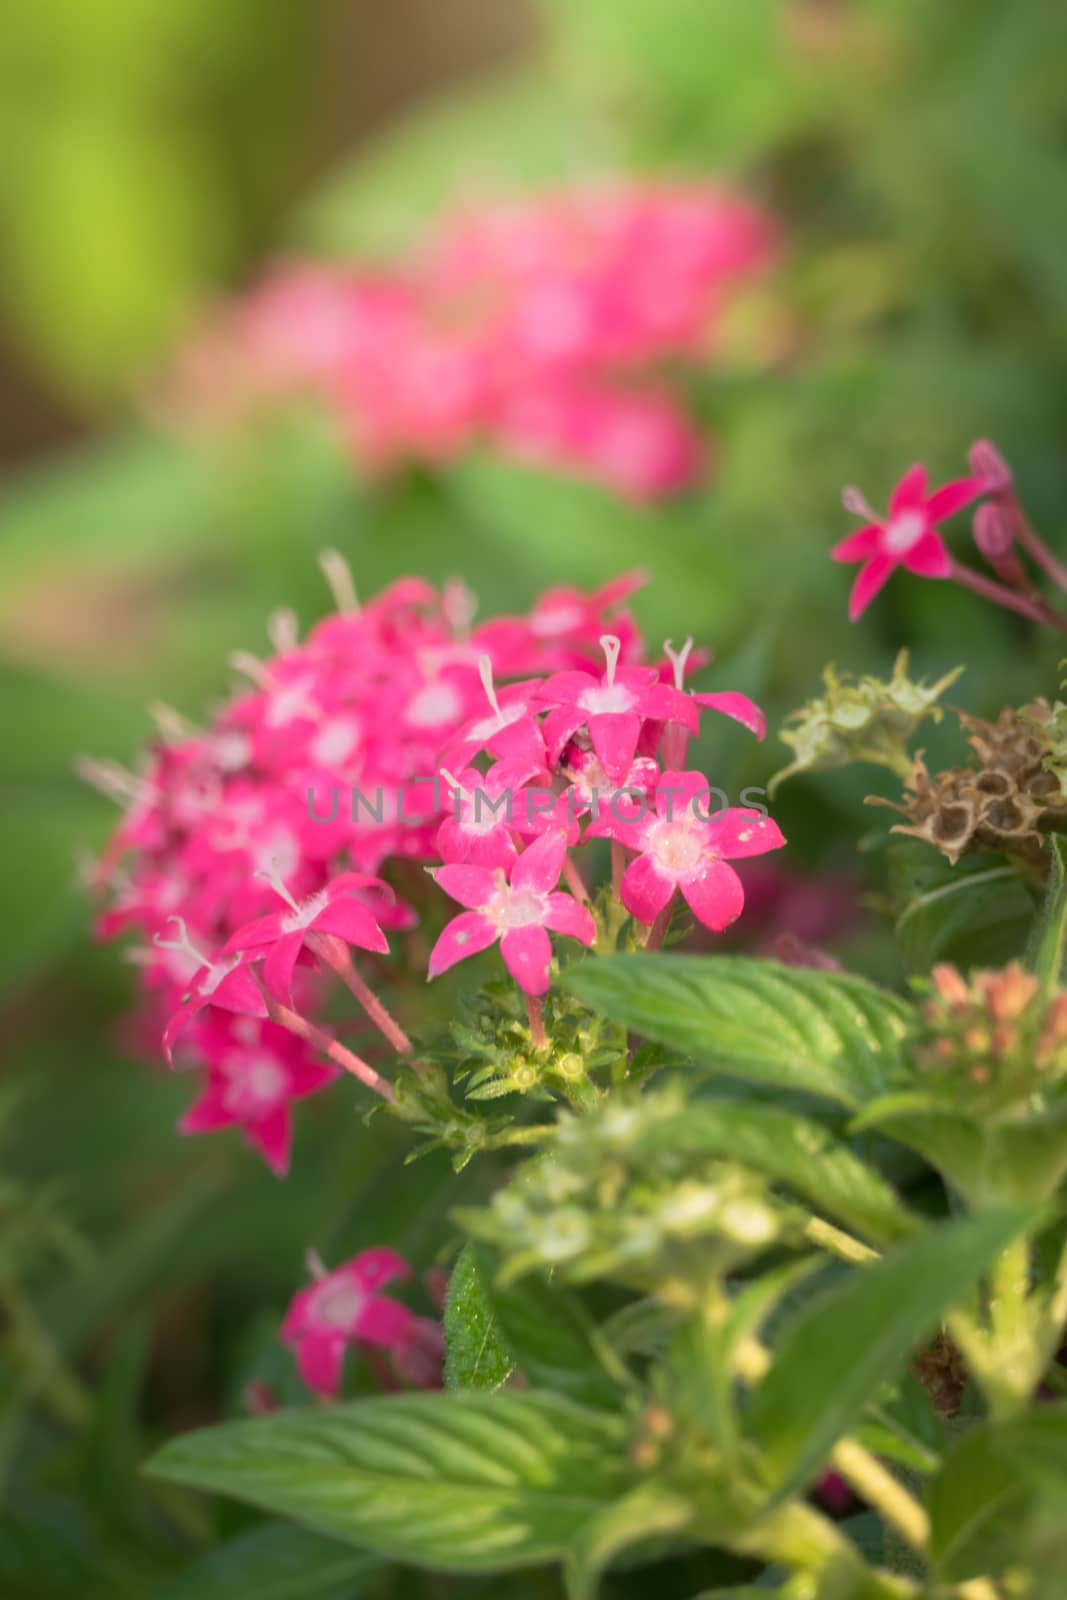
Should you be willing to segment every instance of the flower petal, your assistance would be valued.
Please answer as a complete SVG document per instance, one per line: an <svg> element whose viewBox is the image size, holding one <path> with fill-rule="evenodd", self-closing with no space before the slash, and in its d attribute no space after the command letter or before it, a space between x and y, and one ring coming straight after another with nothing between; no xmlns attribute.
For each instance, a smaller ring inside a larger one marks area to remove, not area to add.
<svg viewBox="0 0 1067 1600"><path fill-rule="evenodd" d="M882 524L872 523L860 528L837 543L830 551L831 559L838 562L854 562L868 559L878 551L883 533Z"/></svg>
<svg viewBox="0 0 1067 1600"><path fill-rule="evenodd" d="M547 932L540 925L529 925L524 927L507 930L501 941L501 950L506 966L518 985L529 995L538 996L545 994L549 987L549 967L551 959L551 946Z"/></svg>
<svg viewBox="0 0 1067 1600"><path fill-rule="evenodd" d="M563 893L554 893L549 896L545 925L551 931L577 939L586 946L593 946L597 931L595 921L589 909L571 896Z"/></svg>
<svg viewBox="0 0 1067 1600"><path fill-rule="evenodd" d="M337 901L325 908L313 922L312 927L316 933L333 935L360 948L380 953L387 953L389 949L388 941L369 908L353 899Z"/></svg>
<svg viewBox="0 0 1067 1600"><path fill-rule="evenodd" d="M744 726L760 740L765 737L767 724L765 713L757 704L744 694L734 691L722 691L710 693L696 693L691 697L697 705L719 712Z"/></svg>
<svg viewBox="0 0 1067 1600"><path fill-rule="evenodd" d="M698 815L700 821L707 817L708 811L715 809L712 803L713 795L707 779L704 774L694 771L669 770L663 773L657 786L655 801L655 810L658 817L672 821L680 819L688 814Z"/></svg>
<svg viewBox="0 0 1067 1600"><path fill-rule="evenodd" d="M930 523L936 523L949 517L989 490L988 482L979 477L975 476L951 481L932 493L925 504Z"/></svg>
<svg viewBox="0 0 1067 1600"><path fill-rule="evenodd" d="M932 578L945 578L949 576L950 568L950 558L943 539L931 529L903 556L903 564L907 570L917 575Z"/></svg>
<svg viewBox="0 0 1067 1600"><path fill-rule="evenodd" d="M738 859L759 855L784 846L786 842L777 823L773 819L754 810L734 807L709 825L709 842L716 853L727 859Z"/></svg>
<svg viewBox="0 0 1067 1600"><path fill-rule="evenodd" d="M545 895L555 888L562 870L567 848L565 835L561 832L546 832L526 846L513 867L510 880L513 887L530 891L536 895Z"/></svg>
<svg viewBox="0 0 1067 1600"><path fill-rule="evenodd" d="M632 713L624 714L611 713L590 716L588 727L594 750L607 775L615 781L623 783L633 764L642 725L641 717Z"/></svg>
<svg viewBox="0 0 1067 1600"><path fill-rule="evenodd" d="M395 1250L387 1247L373 1247L363 1251L344 1266L336 1270L352 1280L362 1292L378 1290L390 1282L410 1280L413 1271L407 1260Z"/></svg>
<svg viewBox="0 0 1067 1600"><path fill-rule="evenodd" d="M641 855L630 864L623 875L620 891L621 900L626 909L642 923L651 924L672 898L676 885L675 880L664 873L649 855Z"/></svg>
<svg viewBox="0 0 1067 1600"><path fill-rule="evenodd" d="M558 763L561 753L576 731L584 722L584 715L578 707L568 703L550 712L543 725L543 734L549 762L553 767Z"/></svg>
<svg viewBox="0 0 1067 1600"><path fill-rule="evenodd" d="M892 493L889 504L890 519L907 510L924 510L926 503L927 471L922 464L915 464L909 468Z"/></svg>
<svg viewBox="0 0 1067 1600"><path fill-rule="evenodd" d="M304 942L304 930L298 930L286 935L273 946L263 964L263 981L269 993L286 1005L290 1004L292 976Z"/></svg>
<svg viewBox="0 0 1067 1600"><path fill-rule="evenodd" d="M177 1124L178 1131L183 1134L192 1134L212 1131L232 1125L235 1120L233 1113L225 1107L222 1084L209 1085L185 1112Z"/></svg>
<svg viewBox="0 0 1067 1600"><path fill-rule="evenodd" d="M383 1297L369 1297L361 1308L354 1322L353 1332L357 1338L365 1342L387 1347L397 1344L407 1335L414 1320L414 1313L399 1302Z"/></svg>
<svg viewBox="0 0 1067 1600"><path fill-rule="evenodd" d="M848 613L850 621L856 621L884 586L897 564L892 557L884 555L876 555L862 567L856 578L851 592Z"/></svg>
<svg viewBox="0 0 1067 1600"><path fill-rule="evenodd" d="M318 1393L335 1397L339 1391L346 1341L342 1334L308 1333L301 1338L296 1353L297 1364L301 1375L308 1387Z"/></svg>
<svg viewBox="0 0 1067 1600"><path fill-rule="evenodd" d="M254 1123L245 1125L245 1137L263 1156L269 1168L277 1177L284 1177L288 1171L291 1140L291 1116L287 1106L283 1103L266 1117Z"/></svg>
<svg viewBox="0 0 1067 1600"><path fill-rule="evenodd" d="M449 896L467 908L475 911L487 904L496 888L496 879L490 869L469 865L444 865L434 873L434 880Z"/></svg>
<svg viewBox="0 0 1067 1600"><path fill-rule="evenodd" d="M744 903L743 887L737 874L725 861L712 861L697 873L682 880L680 885L683 896L698 919L712 931L719 932L729 926L741 913Z"/></svg>
<svg viewBox="0 0 1067 1600"><path fill-rule="evenodd" d="M431 951L428 964L428 977L433 978L448 970L458 962L487 948L493 943L497 935L493 923L483 914L476 912L465 912L454 918L446 925Z"/></svg>

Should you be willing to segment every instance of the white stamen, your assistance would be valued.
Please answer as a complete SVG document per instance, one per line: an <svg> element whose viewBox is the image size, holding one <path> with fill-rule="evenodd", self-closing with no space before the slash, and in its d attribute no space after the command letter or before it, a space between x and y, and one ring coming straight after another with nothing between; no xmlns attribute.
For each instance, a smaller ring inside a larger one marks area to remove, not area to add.
<svg viewBox="0 0 1067 1600"><path fill-rule="evenodd" d="M445 583L442 599L442 606L446 622L457 640L464 640L468 637L471 624L477 611L478 603L477 596L459 579L450 579Z"/></svg>
<svg viewBox="0 0 1067 1600"><path fill-rule="evenodd" d="M233 669L249 679L257 686L265 690L271 688L272 678L269 669L261 660L248 651L240 650L231 653L228 659L229 664Z"/></svg>
<svg viewBox="0 0 1067 1600"><path fill-rule="evenodd" d="M280 864L277 858L273 857L269 868L256 871L253 875L268 882L275 891L288 905L293 912L299 913L300 906L283 882L279 872Z"/></svg>
<svg viewBox="0 0 1067 1600"><path fill-rule="evenodd" d="M321 551L319 558L319 565L333 596L337 611L342 615L359 613L361 608L348 563L340 552L331 548Z"/></svg>
<svg viewBox="0 0 1067 1600"><path fill-rule="evenodd" d="M305 1253L305 1264L309 1275L319 1281L328 1275L328 1270L317 1250L310 1248Z"/></svg>
<svg viewBox="0 0 1067 1600"><path fill-rule="evenodd" d="M171 915L166 921L176 924L179 930L178 940L166 939L157 932L153 937L154 944L160 948L180 951L196 961L198 966L210 966L211 964L207 957L200 952L190 939L184 918L178 915Z"/></svg>
<svg viewBox="0 0 1067 1600"><path fill-rule="evenodd" d="M276 651L280 654L296 649L299 642L299 626L296 614L291 608L278 608L267 618L267 634Z"/></svg>
<svg viewBox="0 0 1067 1600"><path fill-rule="evenodd" d="M468 791L464 788L460 782L448 769L442 767L439 769L441 775L453 790L464 796L465 798L469 798Z"/></svg>
<svg viewBox="0 0 1067 1600"><path fill-rule="evenodd" d="M89 757L81 757L74 762L74 770L77 776L108 798L120 804L151 802L154 797L152 786L114 761L102 761Z"/></svg>
<svg viewBox="0 0 1067 1600"><path fill-rule="evenodd" d="M846 486L842 491L841 499L844 509L851 514L858 516L869 522L875 522L879 520L861 490L854 486Z"/></svg>
<svg viewBox="0 0 1067 1600"><path fill-rule="evenodd" d="M152 701L148 707L148 712L165 738L178 741L195 736L198 731L192 723L173 708L161 701Z"/></svg>
<svg viewBox="0 0 1067 1600"><path fill-rule="evenodd" d="M605 677L607 686L611 687L614 683L618 661L622 646L621 641L617 636L606 635L600 637L599 643L604 651L606 662L606 672Z"/></svg>
<svg viewBox="0 0 1067 1600"><path fill-rule="evenodd" d="M492 661L489 655L482 653L478 659L478 669L481 682L492 710L497 717L502 716L494 685Z"/></svg>
<svg viewBox="0 0 1067 1600"><path fill-rule="evenodd" d="M693 639L690 635L681 648L675 652L669 639L664 642L664 650L673 667L674 681L674 687L678 690L683 690L686 664L693 646Z"/></svg>

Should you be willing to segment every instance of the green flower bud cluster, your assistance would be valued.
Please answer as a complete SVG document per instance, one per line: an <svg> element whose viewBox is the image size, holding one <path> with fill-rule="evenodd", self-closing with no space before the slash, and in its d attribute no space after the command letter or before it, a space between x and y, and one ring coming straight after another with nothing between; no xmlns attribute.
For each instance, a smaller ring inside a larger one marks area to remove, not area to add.
<svg viewBox="0 0 1067 1600"><path fill-rule="evenodd" d="M906 780L913 768L907 745L925 717L939 720L943 712L936 702L965 669L958 667L932 685L907 678L908 654L902 650L895 661L893 675L888 682L867 675L856 679L840 674L830 665L824 672L824 694L810 701L786 719L793 725L781 731L780 738L796 752L793 761L773 777L769 791L772 796L780 782L797 773L831 771L857 762L885 766Z"/></svg>
<svg viewBox="0 0 1067 1600"><path fill-rule="evenodd" d="M680 1101L671 1089L637 1098L618 1095L582 1117L563 1114L549 1152L524 1164L486 1210L461 1212L461 1221L475 1235L502 1249L505 1281L537 1268L554 1270L560 1278L578 1284L604 1276L671 1299L674 1286L688 1290L710 1275L722 1277L779 1240L790 1223L787 1210L771 1196L762 1177L736 1164L656 1146L642 1137L661 1120L679 1115Z"/></svg>

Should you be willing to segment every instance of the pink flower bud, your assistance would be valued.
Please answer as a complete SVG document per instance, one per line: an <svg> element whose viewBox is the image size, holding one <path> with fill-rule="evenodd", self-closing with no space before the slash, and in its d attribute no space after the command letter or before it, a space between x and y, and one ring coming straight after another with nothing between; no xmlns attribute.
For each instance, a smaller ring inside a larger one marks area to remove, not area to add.
<svg viewBox="0 0 1067 1600"><path fill-rule="evenodd" d="M987 492L998 494L1008 493L1013 488L1014 478L1012 470L996 446L986 439L980 439L972 445L967 456L973 473L984 481Z"/></svg>
<svg viewBox="0 0 1067 1600"><path fill-rule="evenodd" d="M994 503L988 502L978 507L973 520L973 532L976 545L982 555L990 562L998 561L1008 554L1014 542L1014 529L1010 520L1001 508Z"/></svg>

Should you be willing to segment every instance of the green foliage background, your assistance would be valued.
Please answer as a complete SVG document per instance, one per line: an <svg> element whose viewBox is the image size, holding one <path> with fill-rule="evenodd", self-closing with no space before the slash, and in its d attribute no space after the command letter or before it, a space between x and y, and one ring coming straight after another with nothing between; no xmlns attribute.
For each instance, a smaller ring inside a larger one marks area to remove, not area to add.
<svg viewBox="0 0 1067 1600"><path fill-rule="evenodd" d="M75 851L100 844L112 819L70 770L80 752L128 760L149 731L144 702L163 698L194 718L226 687L226 653L259 646L266 613L291 603L306 623L325 605L314 554L327 543L344 548L364 593L404 571L465 576L489 610L525 606L546 583L594 583L638 563L655 575L637 607L651 639L691 633L718 652L711 678L762 698L774 722L812 691L824 660L875 670L908 644L917 674L969 663L956 697L979 712L1056 688L1056 650L965 596L898 578L858 631L844 623L847 578L824 555L845 526L838 489L855 481L878 503L911 459L951 476L974 436L993 436L1013 461L1035 520L1057 549L1067 544L1064 361L1067 354L1067 101L1057 7L1036 0L544 0L537 10L540 41L519 64L416 108L273 219L301 168L302 119L321 69L321 8L279 5L279 26L266 28L259 3L99 0L81 7L13 5L0 38L0 290L23 357L94 421L84 444L10 475L0 495L0 997L7 1081L18 1089L6 1159L13 1191L0 1200L0 1276L89 1380L76 1442L38 1401L52 1383L47 1362L27 1365L10 1307L0 1357L0 1589L15 1596L164 1595L187 1556L173 1514L133 1476L148 1441L240 1407L241 1384L254 1374L299 1395L275 1330L309 1244L331 1259L384 1239L426 1265L449 1240L438 1192L463 1201L490 1182L485 1170L454 1180L443 1160L400 1171L402 1141L355 1116L302 1114L293 1178L279 1186L229 1138L180 1143L171 1130L188 1094L183 1083L137 1063L119 1028L130 987L115 953L88 946L86 905L73 886ZM134 404L202 297L226 285L264 244L340 255L401 249L448 200L619 169L648 173L723 173L746 184L782 217L788 247L779 274L732 319L721 362L692 382L694 401L717 440L717 472L700 491L656 510L627 508L596 489L480 456L382 488L360 484L319 419L283 418L252 438L192 446L153 430ZM839 861L868 826L862 780L846 775L787 788L775 811L800 860ZM713 748L713 782L762 782L784 754L725 734ZM356 1570L300 1593L355 1595L369 1578ZM853 954L878 971L888 958L874 933ZM83 1239L73 1256L54 1237L60 1222ZM368 6L361 26L387 26Z"/></svg>

